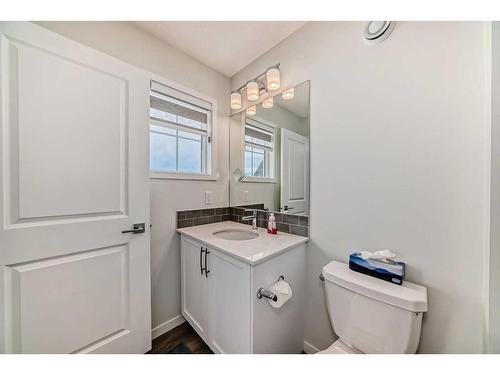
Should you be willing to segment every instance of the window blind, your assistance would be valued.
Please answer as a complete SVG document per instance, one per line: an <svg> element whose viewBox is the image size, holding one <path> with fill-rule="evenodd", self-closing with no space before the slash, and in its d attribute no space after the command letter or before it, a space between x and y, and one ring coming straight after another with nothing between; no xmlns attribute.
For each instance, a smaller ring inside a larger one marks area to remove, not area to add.
<svg viewBox="0 0 500 375"><path fill-rule="evenodd" d="M164 85L155 81L151 81L151 91L164 95L169 97L176 98L186 103L189 103L195 106L208 111L212 111L212 105L210 102L186 93L180 90L175 89Z"/></svg>
<svg viewBox="0 0 500 375"><path fill-rule="evenodd" d="M190 105L186 103L181 102L172 98L164 96L163 97L151 95L151 100L150 104L151 108L157 111L163 112L177 116L183 117L183 118L204 124L207 124L208 120L208 112L205 110L199 110Z"/></svg>
<svg viewBox="0 0 500 375"><path fill-rule="evenodd" d="M274 132L271 128L263 124L262 125L255 121L249 122L248 120L245 126L245 144L254 147L270 151L274 151L273 150L274 141L273 143Z"/></svg>

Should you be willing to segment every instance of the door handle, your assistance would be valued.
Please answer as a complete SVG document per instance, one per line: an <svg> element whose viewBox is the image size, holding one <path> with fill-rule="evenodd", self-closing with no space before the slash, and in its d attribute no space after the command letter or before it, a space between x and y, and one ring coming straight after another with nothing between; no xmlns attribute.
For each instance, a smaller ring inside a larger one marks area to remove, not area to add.
<svg viewBox="0 0 500 375"><path fill-rule="evenodd" d="M203 261L202 260L203 256L202 258L204 252L206 251L204 249L203 251L203 246L201 246L200 249L200 254L199 259L201 275L203 275L203 273L205 270L205 269L202 264ZM206 265L206 261L205 259L205 263Z"/></svg>
<svg viewBox="0 0 500 375"><path fill-rule="evenodd" d="M206 248L205 251L205 266L204 271L205 269L205 275L207 279L208 277L208 273L210 273L210 270L208 270L207 259L207 257L210 252L209 253L208 248Z"/></svg>
<svg viewBox="0 0 500 375"><path fill-rule="evenodd" d="M125 230L120 233L130 233L137 234L144 233L145 231L145 223L135 223L137 224L133 224L133 229L129 230Z"/></svg>

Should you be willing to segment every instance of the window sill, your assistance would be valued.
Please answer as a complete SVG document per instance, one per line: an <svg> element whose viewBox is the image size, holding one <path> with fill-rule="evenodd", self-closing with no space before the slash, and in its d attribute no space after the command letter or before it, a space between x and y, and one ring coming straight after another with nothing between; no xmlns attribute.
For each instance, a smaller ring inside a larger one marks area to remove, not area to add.
<svg viewBox="0 0 500 375"><path fill-rule="evenodd" d="M149 175L150 179L161 179L184 180L190 180L213 181L217 181L217 176L214 174L209 175L205 174L188 173L176 172L178 173L172 172L155 172L151 171Z"/></svg>
<svg viewBox="0 0 500 375"><path fill-rule="evenodd" d="M274 184L277 183L277 180L272 178L263 178L246 176L241 178L240 182L247 183L270 183Z"/></svg>

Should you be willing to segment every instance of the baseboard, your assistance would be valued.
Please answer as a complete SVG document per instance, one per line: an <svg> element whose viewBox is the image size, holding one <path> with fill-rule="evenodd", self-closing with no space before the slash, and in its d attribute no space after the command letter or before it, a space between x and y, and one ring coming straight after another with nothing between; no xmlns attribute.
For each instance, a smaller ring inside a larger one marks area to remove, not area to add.
<svg viewBox="0 0 500 375"><path fill-rule="evenodd" d="M185 320L183 316L179 315L165 322L160 324L152 329L152 339L154 339L171 330L183 323Z"/></svg>
<svg viewBox="0 0 500 375"><path fill-rule="evenodd" d="M308 354L313 354L318 352L321 351L309 342L308 341L304 341L304 352Z"/></svg>

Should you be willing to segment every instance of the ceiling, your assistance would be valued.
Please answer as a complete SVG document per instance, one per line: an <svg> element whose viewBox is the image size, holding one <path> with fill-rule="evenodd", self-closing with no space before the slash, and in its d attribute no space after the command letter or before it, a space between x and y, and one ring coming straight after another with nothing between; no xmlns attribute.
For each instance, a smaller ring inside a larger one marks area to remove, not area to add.
<svg viewBox="0 0 500 375"><path fill-rule="evenodd" d="M155 21L153 22L132 22L138 27L226 76L231 77L243 68L304 25L306 22L272 21L200 21Z"/></svg>

